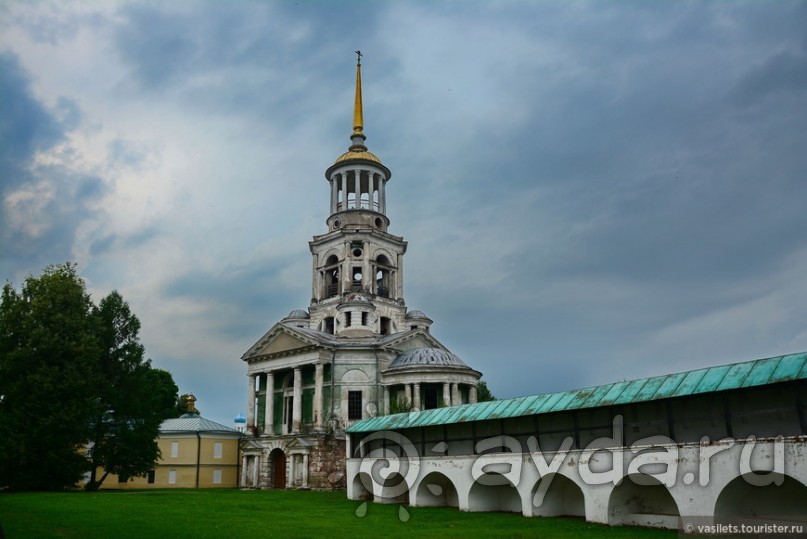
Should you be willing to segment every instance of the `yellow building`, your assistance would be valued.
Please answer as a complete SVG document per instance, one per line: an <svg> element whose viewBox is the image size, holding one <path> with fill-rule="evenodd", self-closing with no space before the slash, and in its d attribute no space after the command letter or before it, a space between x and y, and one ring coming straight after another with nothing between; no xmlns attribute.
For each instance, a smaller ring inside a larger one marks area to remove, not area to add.
<svg viewBox="0 0 807 539"><path fill-rule="evenodd" d="M110 474L103 483L102 489L179 488L234 488L238 486L239 464L239 443L242 433L234 429L204 418L197 414L187 413L178 418L165 420L161 425L158 440L161 456L154 470L145 477L132 478L125 482L120 482L117 476Z"/></svg>

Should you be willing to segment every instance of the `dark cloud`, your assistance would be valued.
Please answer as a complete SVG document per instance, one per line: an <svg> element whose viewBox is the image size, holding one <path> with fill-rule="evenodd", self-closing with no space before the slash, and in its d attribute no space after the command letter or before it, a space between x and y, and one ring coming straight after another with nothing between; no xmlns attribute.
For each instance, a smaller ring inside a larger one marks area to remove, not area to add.
<svg viewBox="0 0 807 539"><path fill-rule="evenodd" d="M25 170L35 152L51 147L63 138L64 128L53 114L32 95L30 77L21 66L17 55L9 51L2 51L0 55L0 94L3 98L0 102L0 176L4 191L25 181Z"/></svg>
<svg viewBox="0 0 807 539"><path fill-rule="evenodd" d="M167 299L176 298L188 299L205 307L205 317L209 317L219 336L229 338L256 339L272 324L293 309L307 305L306 290L311 277L303 276L293 289L283 286L280 274L296 261L296 257L277 257L271 256L236 267L226 267L216 271L192 270L164 285L162 293Z"/></svg>
<svg viewBox="0 0 807 539"><path fill-rule="evenodd" d="M762 64L751 69L738 83L733 92L733 96L737 103L743 106L749 106L759 103L764 100L799 98L803 101L807 90L807 51L802 50L794 52L788 51L780 52L770 57Z"/></svg>
<svg viewBox="0 0 807 539"><path fill-rule="evenodd" d="M71 258L73 243L78 226L90 214L89 205L97 201L106 190L104 182L97 176L72 167L68 164L39 164L35 160L36 153L48 151L64 140L65 134L79 122L81 115L74 102L66 98L59 99L55 110L50 110L37 100L32 93L30 77L22 68L16 55L7 51L0 54L0 92L3 96L0 106L0 169L2 205L2 222L0 268L3 278L11 278L37 271L48 264L62 262Z"/></svg>

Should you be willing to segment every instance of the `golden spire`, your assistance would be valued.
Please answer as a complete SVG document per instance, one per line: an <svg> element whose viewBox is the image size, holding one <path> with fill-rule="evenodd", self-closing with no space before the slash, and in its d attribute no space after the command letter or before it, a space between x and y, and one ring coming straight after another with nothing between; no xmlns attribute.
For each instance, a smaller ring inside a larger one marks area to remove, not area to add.
<svg viewBox="0 0 807 539"><path fill-rule="evenodd" d="M357 57L356 86L355 95L353 127L354 129L353 136L360 136L364 137L363 132L363 115L361 83L361 58L362 54L360 50L356 51Z"/></svg>

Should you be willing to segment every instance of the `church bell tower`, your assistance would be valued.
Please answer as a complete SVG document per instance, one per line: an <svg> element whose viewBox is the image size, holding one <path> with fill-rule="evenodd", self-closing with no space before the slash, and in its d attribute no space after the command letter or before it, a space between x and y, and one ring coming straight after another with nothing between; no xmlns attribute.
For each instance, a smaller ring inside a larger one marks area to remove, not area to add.
<svg viewBox="0 0 807 539"><path fill-rule="evenodd" d="M407 244L403 239L388 232L389 220L386 214L386 187L392 172L365 146L361 76L361 53L357 51L356 82L351 146L324 172L330 188L330 215L326 221L328 232L314 237L309 244L313 259L312 297L310 308L310 327L345 338L371 337L396 333L405 329L405 304L403 296L403 258Z"/></svg>

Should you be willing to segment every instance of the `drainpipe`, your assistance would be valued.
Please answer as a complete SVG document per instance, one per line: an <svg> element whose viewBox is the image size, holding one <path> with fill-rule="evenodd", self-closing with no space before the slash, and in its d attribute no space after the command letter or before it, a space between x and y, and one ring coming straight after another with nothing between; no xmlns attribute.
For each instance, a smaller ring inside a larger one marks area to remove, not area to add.
<svg viewBox="0 0 807 539"><path fill-rule="evenodd" d="M201 436L199 431L196 431L197 439L197 450L196 473L196 488L199 489L200 469L200 465L201 443Z"/></svg>
<svg viewBox="0 0 807 539"><path fill-rule="evenodd" d="M336 347L332 353L331 364L331 395L330 418L331 423L334 419L335 397L335 363Z"/></svg>
<svg viewBox="0 0 807 539"><path fill-rule="evenodd" d="M376 348L374 351L375 358L376 374L376 415L379 416L384 414L382 409L383 403L383 392L379 397L380 383L380 369L378 351Z"/></svg>

